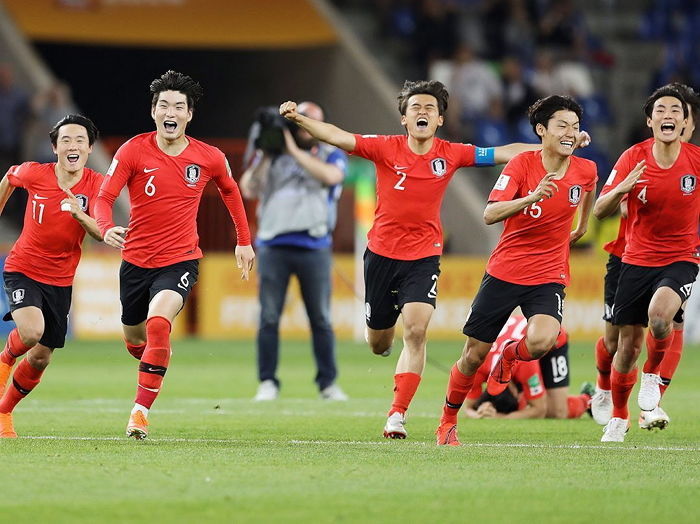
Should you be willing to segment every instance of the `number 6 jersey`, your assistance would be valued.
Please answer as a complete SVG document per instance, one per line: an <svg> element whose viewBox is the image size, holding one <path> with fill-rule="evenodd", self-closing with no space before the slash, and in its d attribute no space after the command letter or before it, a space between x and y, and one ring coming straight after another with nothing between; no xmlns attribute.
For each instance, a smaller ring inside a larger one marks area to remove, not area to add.
<svg viewBox="0 0 700 524"><path fill-rule="evenodd" d="M626 235L626 245L622 259L624 263L648 267L658 267L681 261L698 263L698 223L700 216L700 190L696 187L700 170L700 148L692 144L682 143L680 153L673 166L667 169L659 167L653 155L654 138L637 144L626 150L617 161L601 193L606 194L622 182L641 160L646 160L646 169L627 198L628 212Z"/></svg>
<svg viewBox="0 0 700 524"><path fill-rule="evenodd" d="M135 136L117 151L100 190L96 212L98 226L103 234L114 225L112 221L112 205L125 184L128 188L131 207L126 243L122 253L124 260L143 268L156 268L203 257L198 242L196 218L203 190L209 180L213 178L235 225L239 245L250 245L250 237L245 212L238 187L231 174L226 158L220 150L188 136L189 144L178 156L169 156L157 146L156 131Z"/></svg>

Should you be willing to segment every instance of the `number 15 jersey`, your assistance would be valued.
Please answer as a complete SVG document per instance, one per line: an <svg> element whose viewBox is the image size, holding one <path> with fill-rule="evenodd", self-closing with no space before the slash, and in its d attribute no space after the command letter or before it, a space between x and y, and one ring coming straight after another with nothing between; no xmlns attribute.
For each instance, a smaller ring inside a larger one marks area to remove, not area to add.
<svg viewBox="0 0 700 524"><path fill-rule="evenodd" d="M250 245L250 237L245 212L238 187L232 177L226 158L220 150L190 137L188 146L177 156L168 155L159 148L156 141L156 131L136 136L121 146L115 155L99 194L97 212L98 225L103 234L114 225L111 216L111 206L125 184L128 188L131 207L126 243L122 253L123 260L144 268L164 267L182 261L202 258L202 253L199 247L196 218L203 190L209 180L213 178L235 224L239 245Z"/></svg>

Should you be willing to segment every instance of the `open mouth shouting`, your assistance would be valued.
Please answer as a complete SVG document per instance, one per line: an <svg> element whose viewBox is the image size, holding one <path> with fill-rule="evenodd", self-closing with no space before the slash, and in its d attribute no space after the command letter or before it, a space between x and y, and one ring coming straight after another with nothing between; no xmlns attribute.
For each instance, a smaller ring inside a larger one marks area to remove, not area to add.
<svg viewBox="0 0 700 524"><path fill-rule="evenodd" d="M573 150L574 148L575 142L572 140L565 139L560 141L560 145L561 145L566 148L569 149Z"/></svg>
<svg viewBox="0 0 700 524"><path fill-rule="evenodd" d="M74 164L78 162L80 158L80 155L78 154L68 154L66 157L67 161L71 164Z"/></svg>
<svg viewBox="0 0 700 524"><path fill-rule="evenodd" d="M172 120L165 120L163 123L164 128L166 132L172 133L176 131L177 127L177 122Z"/></svg>
<svg viewBox="0 0 700 524"><path fill-rule="evenodd" d="M425 130L428 128L429 122L427 118L425 117L421 117L417 119L416 124L417 128L420 130Z"/></svg>
<svg viewBox="0 0 700 524"><path fill-rule="evenodd" d="M672 135L676 128L675 124L671 122L666 122L661 124L660 129L662 134L667 136Z"/></svg>

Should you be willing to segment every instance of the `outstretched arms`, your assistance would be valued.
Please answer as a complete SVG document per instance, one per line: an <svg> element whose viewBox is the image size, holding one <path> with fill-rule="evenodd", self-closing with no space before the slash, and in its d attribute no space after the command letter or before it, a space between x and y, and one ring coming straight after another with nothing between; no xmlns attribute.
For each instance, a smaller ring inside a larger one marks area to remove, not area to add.
<svg viewBox="0 0 700 524"><path fill-rule="evenodd" d="M297 112L297 104L291 100L281 104L279 111L282 116L289 120L294 122L308 132L317 139L342 149L348 152L352 152L355 148L355 139L354 135L331 124L310 118Z"/></svg>

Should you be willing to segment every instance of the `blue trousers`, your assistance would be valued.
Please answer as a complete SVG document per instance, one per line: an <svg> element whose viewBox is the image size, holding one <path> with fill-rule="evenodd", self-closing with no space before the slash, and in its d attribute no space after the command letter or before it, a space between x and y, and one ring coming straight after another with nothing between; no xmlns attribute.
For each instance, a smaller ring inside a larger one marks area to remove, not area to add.
<svg viewBox="0 0 700 524"><path fill-rule="evenodd" d="M311 331L313 352L317 368L315 380L320 391L335 382L337 374L335 354L335 340L330 317L331 273L331 248L315 250L286 246L260 246L257 250L259 285L260 317L257 338L257 351L258 377L260 381L272 380L279 386L280 382L276 375L279 359L279 324L291 275L297 276Z"/></svg>

